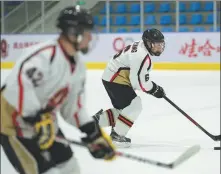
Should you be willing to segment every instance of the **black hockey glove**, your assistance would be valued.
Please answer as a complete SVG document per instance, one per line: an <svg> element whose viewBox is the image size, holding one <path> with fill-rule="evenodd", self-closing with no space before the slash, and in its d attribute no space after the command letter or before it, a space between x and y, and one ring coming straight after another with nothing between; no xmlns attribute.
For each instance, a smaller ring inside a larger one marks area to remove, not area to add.
<svg viewBox="0 0 221 174"><path fill-rule="evenodd" d="M39 145L40 149L45 150L51 147L53 144L55 140L55 129L52 114L49 112L45 111L42 111L38 112L35 116L27 117L23 117L24 121L30 124L34 127L36 134L36 136L34 137L34 141L35 139Z"/></svg>
<svg viewBox="0 0 221 174"><path fill-rule="evenodd" d="M163 98L165 95L164 89L160 86L159 86L153 82L152 81L153 85L153 88L149 91L147 93L152 95L157 98Z"/></svg>
<svg viewBox="0 0 221 174"><path fill-rule="evenodd" d="M85 133L87 134L87 136L83 138L82 139L82 140L87 146L90 152L94 158L109 160L111 160L115 159L115 148L109 135L106 134L99 126L94 123L96 122L90 122L80 127L80 130Z"/></svg>

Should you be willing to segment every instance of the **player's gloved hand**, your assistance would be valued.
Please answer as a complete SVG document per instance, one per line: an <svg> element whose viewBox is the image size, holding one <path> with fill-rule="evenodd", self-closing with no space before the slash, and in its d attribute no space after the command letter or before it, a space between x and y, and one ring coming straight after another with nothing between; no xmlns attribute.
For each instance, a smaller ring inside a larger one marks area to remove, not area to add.
<svg viewBox="0 0 221 174"><path fill-rule="evenodd" d="M99 126L94 123L96 122L90 122L80 127L80 130L83 132L87 134L87 136L83 138L82 139L82 140L87 146L90 152L94 158L109 160L111 160L115 159L116 155L115 154L115 148L109 135L106 134Z"/></svg>
<svg viewBox="0 0 221 174"><path fill-rule="evenodd" d="M34 116L29 117L25 117L23 118L25 122L27 122L33 126L36 132L36 136L34 138L37 142L39 145L40 149L45 150L51 147L53 144L55 140L55 129L53 119L53 117L51 113L46 111L40 111Z"/></svg>
<svg viewBox="0 0 221 174"><path fill-rule="evenodd" d="M153 82L152 81L153 85L153 87L150 91L146 92L152 95L157 98L162 98L166 95L163 88L160 86L159 86Z"/></svg>

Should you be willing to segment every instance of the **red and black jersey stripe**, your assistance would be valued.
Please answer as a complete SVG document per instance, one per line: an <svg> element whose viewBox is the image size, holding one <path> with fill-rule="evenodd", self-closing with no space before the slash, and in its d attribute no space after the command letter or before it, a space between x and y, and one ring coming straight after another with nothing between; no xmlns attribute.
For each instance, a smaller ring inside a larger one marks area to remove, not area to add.
<svg viewBox="0 0 221 174"><path fill-rule="evenodd" d="M67 52L66 53L65 49L60 40L58 40L59 45L64 55L64 56L69 63L71 72L73 73L75 69L76 63L75 59L74 58L74 57L69 56Z"/></svg>
<svg viewBox="0 0 221 174"><path fill-rule="evenodd" d="M128 67L122 67L120 68L119 68L117 72L113 75L110 81L111 82L113 82L115 79L119 74L121 70L130 70L130 68Z"/></svg>
<svg viewBox="0 0 221 174"><path fill-rule="evenodd" d="M115 126L114 116L112 111L110 110L112 109L109 109L105 112L107 112L109 123L110 126Z"/></svg>
<svg viewBox="0 0 221 174"><path fill-rule="evenodd" d="M119 115L118 119L123 123L127 125L128 127L132 127L133 126L133 122L128 119L125 117L121 115Z"/></svg>
<svg viewBox="0 0 221 174"><path fill-rule="evenodd" d="M32 58L38 54L42 51L49 49L52 49L52 53L50 58L50 62L52 62L55 56L56 45L55 47L55 45L51 45L46 47L45 47L38 50L29 56L21 63L18 75L18 84L19 90L18 107L18 114L21 115L22 115L23 108L24 92L24 88L22 80L22 75L21 77L22 71L22 69L25 63L27 62Z"/></svg>
<svg viewBox="0 0 221 174"><path fill-rule="evenodd" d="M19 116L17 111L16 111L12 113L12 120L14 127L15 125L16 132L19 137L23 137L23 133L19 123L17 119L18 115Z"/></svg>
<svg viewBox="0 0 221 174"><path fill-rule="evenodd" d="M77 112L74 113L74 118L76 122L76 126L79 127L80 127L79 113L79 111L82 107L81 98L79 94L78 97L77 104L78 108Z"/></svg>
<svg viewBox="0 0 221 174"><path fill-rule="evenodd" d="M152 62L151 61L149 54L147 54L143 60L141 64L137 74L138 78L138 81L141 88L144 92L148 92L147 91L143 86L140 79L140 74L143 67L147 60L149 61L149 65L147 69L147 71L149 71L151 67Z"/></svg>

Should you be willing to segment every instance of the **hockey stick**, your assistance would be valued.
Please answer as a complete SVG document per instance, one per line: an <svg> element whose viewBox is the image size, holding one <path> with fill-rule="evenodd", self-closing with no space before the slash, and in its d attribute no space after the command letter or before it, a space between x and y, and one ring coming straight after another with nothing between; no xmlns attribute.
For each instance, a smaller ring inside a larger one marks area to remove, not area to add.
<svg viewBox="0 0 221 174"><path fill-rule="evenodd" d="M177 168L176 167L184 162L194 155L199 152L200 148L200 146L199 145L195 145L189 148L184 152L174 161L170 163L169 164L153 160L141 157L136 156L131 154L127 154L122 152L116 152L116 155L120 157L122 157L133 160L140 162L146 163L161 167L171 169ZM63 138L57 137L56 136L56 141L64 144L68 145L72 144L81 146L82 147L86 147L86 145L84 143L72 140L68 140Z"/></svg>
<svg viewBox="0 0 221 174"><path fill-rule="evenodd" d="M212 139L215 141L220 141L221 137L221 135L213 135L206 130L198 123L193 119L186 113L181 109L173 102L168 98L169 97L164 96L164 99L174 107L180 112L195 125L202 131L206 134Z"/></svg>

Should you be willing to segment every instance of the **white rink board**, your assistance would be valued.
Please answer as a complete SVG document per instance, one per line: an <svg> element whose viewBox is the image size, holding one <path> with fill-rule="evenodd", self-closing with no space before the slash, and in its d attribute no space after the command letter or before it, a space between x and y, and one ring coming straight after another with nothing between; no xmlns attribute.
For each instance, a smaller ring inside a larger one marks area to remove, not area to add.
<svg viewBox="0 0 221 174"><path fill-rule="evenodd" d="M213 63L220 63L220 35L218 32L202 33L175 33L165 33L165 39L166 45L165 50L161 56L153 58L153 62L172 62L176 63L187 62L195 62L202 63L206 62ZM132 33L128 34L113 34L99 34L97 38L96 45L92 51L85 56L81 55L84 62L105 62L111 58L115 54L126 46L133 42L141 39L142 34L136 34ZM49 40L57 38L57 35L52 34L48 34L36 35L34 34L26 35L20 34L22 35L1 35L1 62L7 62L16 60L22 52L24 48L28 47L30 45Z"/></svg>
<svg viewBox="0 0 221 174"><path fill-rule="evenodd" d="M148 173L153 174L220 174L220 156L219 151L214 151L207 149L219 145L219 143L215 143L178 112L163 100L156 99L139 92L138 94L142 97L143 111L128 135L136 145L129 149L120 150L122 151L165 162L169 162L173 160L188 146L195 144L200 144L203 149L195 156L174 170L165 169L120 158L113 162L95 161L86 150L73 146L76 155L79 160L82 170L82 174L144 174ZM220 72L195 72L188 71L183 72L165 71L153 71L151 74L152 79L164 87L168 97L184 110L213 134L219 134L220 126ZM87 106L88 110L91 115L98 111L100 108L106 109L112 105L105 92L100 79L102 71L88 71L86 87L87 97ZM5 157L3 151L1 151L1 174L16 174ZM62 119L60 123L68 138L78 139L79 133L76 129L69 127ZM5 69L1 74L2 82L7 74ZM93 93L98 90L101 93Z"/></svg>

